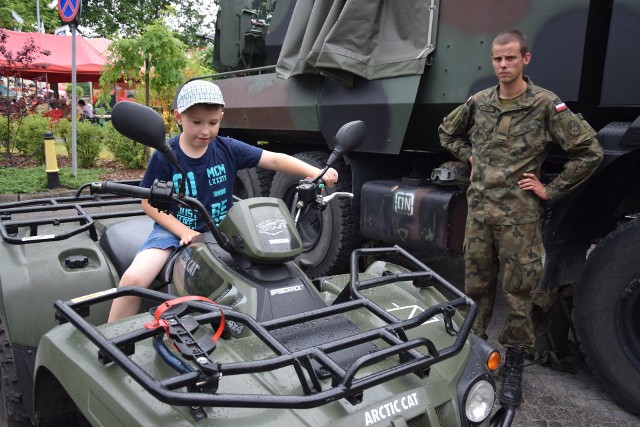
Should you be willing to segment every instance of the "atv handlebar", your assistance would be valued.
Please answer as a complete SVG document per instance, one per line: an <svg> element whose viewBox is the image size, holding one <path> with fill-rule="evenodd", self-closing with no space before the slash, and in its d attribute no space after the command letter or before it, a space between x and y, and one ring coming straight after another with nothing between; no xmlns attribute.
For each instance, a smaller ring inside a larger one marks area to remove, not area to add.
<svg viewBox="0 0 640 427"><path fill-rule="evenodd" d="M230 244L226 236L220 231L215 223L202 203L195 198L183 195L177 194L173 192L173 182L160 181L156 179L150 188L147 188L114 182L96 182L91 185L91 193L109 193L146 199L151 206L162 212L168 213L171 203L175 203L187 206L198 213L220 247L230 253L236 252Z"/></svg>
<svg viewBox="0 0 640 427"><path fill-rule="evenodd" d="M95 182L91 184L90 190L92 194L97 193L111 193L126 196L135 197L143 199L149 199L151 194L151 189L132 185L106 181L107 182Z"/></svg>

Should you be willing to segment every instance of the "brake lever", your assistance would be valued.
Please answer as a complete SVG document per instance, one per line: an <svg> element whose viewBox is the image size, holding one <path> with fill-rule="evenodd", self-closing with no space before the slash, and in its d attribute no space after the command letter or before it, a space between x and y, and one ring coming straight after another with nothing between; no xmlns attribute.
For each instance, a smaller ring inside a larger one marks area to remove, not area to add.
<svg viewBox="0 0 640 427"><path fill-rule="evenodd" d="M333 199L337 197L342 197L353 198L355 194L348 192L335 192L327 196L320 196L317 198L321 199L320 203L318 204L325 205L328 203Z"/></svg>
<svg viewBox="0 0 640 427"><path fill-rule="evenodd" d="M322 209L330 202L335 198L347 197L348 198L353 198L355 194L348 192L335 192L329 195L324 196L317 194L314 202ZM302 211L306 204L303 200L298 200L296 204L296 211L294 219L294 223L297 225L300 215Z"/></svg>

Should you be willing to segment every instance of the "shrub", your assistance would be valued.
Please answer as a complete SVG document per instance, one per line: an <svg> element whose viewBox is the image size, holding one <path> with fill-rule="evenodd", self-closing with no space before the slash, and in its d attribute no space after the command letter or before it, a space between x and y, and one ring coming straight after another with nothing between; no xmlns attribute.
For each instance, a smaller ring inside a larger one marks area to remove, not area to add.
<svg viewBox="0 0 640 427"><path fill-rule="evenodd" d="M85 121L86 122L78 122L76 131L77 135L77 158L78 166L84 168L90 168L96 166L96 161L99 156L105 137L105 133L103 128ZM71 123L63 124L63 119L57 129L64 142L67 152L72 156L72 127Z"/></svg>
<svg viewBox="0 0 640 427"><path fill-rule="evenodd" d="M123 166L132 169L142 169L146 167L145 146L135 142L117 132L111 123L107 121L104 128L106 136L105 140L107 147L113 155L115 160Z"/></svg>
<svg viewBox="0 0 640 427"><path fill-rule="evenodd" d="M15 137L17 126L17 124L15 120L7 118L6 116L0 116L0 142L2 146L4 152L7 154L12 152L15 146Z"/></svg>
<svg viewBox="0 0 640 427"><path fill-rule="evenodd" d="M49 119L38 114L32 114L22 118L21 122L17 128L16 133L16 137L15 148L22 153L44 164L45 159L44 152L44 134L49 128Z"/></svg>

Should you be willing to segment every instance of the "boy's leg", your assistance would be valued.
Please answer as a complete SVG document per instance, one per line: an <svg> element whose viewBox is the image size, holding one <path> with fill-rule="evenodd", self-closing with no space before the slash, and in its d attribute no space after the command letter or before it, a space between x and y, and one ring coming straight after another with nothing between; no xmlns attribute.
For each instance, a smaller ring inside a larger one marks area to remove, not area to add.
<svg viewBox="0 0 640 427"><path fill-rule="evenodd" d="M169 257L173 253L173 248L165 249L150 248L142 251L137 254L132 263L122 276L119 286L137 286L147 288L159 273ZM134 315L138 313L140 304L140 297L127 296L118 298L113 301L108 320L110 322Z"/></svg>

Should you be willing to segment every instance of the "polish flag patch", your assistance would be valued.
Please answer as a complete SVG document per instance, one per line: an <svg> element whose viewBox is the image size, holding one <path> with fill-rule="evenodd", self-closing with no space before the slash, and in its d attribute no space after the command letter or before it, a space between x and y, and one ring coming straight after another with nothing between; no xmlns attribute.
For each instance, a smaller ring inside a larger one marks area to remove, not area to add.
<svg viewBox="0 0 640 427"><path fill-rule="evenodd" d="M560 112L566 110L567 108L566 104L564 102L556 105L555 104L555 108L557 112Z"/></svg>

